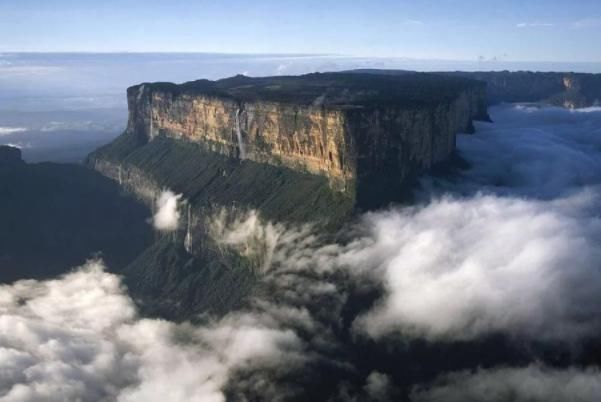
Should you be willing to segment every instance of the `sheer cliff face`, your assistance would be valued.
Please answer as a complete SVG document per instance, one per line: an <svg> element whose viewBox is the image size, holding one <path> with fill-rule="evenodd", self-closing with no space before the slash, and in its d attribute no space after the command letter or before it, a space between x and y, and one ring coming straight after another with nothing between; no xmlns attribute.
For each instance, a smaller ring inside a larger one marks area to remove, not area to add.
<svg viewBox="0 0 601 402"><path fill-rule="evenodd" d="M380 197L385 200L397 199L403 195L397 192L403 190L397 185L419 173L427 171L436 165L447 161L455 149L457 133L473 133L473 120L487 120L485 93L479 90L465 92L455 99L447 103L442 103L430 108L410 109L393 108L389 109L349 112L348 117L350 134L355 140L357 155L357 200L360 205L370 208L381 205Z"/></svg>
<svg viewBox="0 0 601 402"><path fill-rule="evenodd" d="M501 71L499 72L459 72L445 73L454 76L459 76L483 81L487 83L488 99L490 103L509 102L543 102L566 108L577 108L601 105L601 74L542 72L531 72L521 71L517 72Z"/></svg>
<svg viewBox="0 0 601 402"><path fill-rule="evenodd" d="M327 177L333 190L343 192L362 192L366 185L371 189L375 182L385 187L398 185L409 176L446 160L455 149L455 137L458 132L471 132L473 119L486 118L485 91L483 86L471 86L460 92L455 97L426 105L372 105L368 106L342 105L294 104L261 100L244 101L225 96L216 96L199 93L175 93L141 85L128 89L129 115L128 133L152 142L159 135L196 143L208 150L234 158L245 159Z"/></svg>
<svg viewBox="0 0 601 402"><path fill-rule="evenodd" d="M345 116L340 110L329 110L319 107L281 104L269 102L239 102L231 99L207 96L152 91L143 85L133 88L127 93L130 113L128 131L152 140L159 135L195 142L214 152L237 158L278 166L282 165L299 171L326 176L337 189L344 190L346 183L354 177L354 166L349 158L352 150L345 128Z"/></svg>
<svg viewBox="0 0 601 402"><path fill-rule="evenodd" d="M22 158L22 154L20 149L12 146L0 145L0 167L13 166L17 166L23 164L24 162Z"/></svg>

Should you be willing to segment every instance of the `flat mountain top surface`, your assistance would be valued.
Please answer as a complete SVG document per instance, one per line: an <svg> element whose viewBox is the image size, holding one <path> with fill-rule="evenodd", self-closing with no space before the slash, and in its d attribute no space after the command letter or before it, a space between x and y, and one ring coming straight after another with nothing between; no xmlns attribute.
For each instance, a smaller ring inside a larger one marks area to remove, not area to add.
<svg viewBox="0 0 601 402"><path fill-rule="evenodd" d="M402 106L425 106L451 101L467 88L484 87L484 83L462 77L453 77L427 73L407 73L399 75L384 75L364 73L345 72L343 73L318 73L296 76L250 77L240 75L215 81L204 80L193 81L182 84L163 83L141 84L150 89L175 94L194 94L229 98L236 101L261 101L304 105L327 106L333 108L383 106L397 105ZM129 91L138 91L139 86L130 87Z"/></svg>

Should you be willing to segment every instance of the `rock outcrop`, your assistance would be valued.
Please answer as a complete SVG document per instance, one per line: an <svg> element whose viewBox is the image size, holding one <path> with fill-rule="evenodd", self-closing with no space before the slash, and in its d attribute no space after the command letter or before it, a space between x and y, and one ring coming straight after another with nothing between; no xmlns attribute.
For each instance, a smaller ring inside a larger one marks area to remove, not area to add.
<svg viewBox="0 0 601 402"><path fill-rule="evenodd" d="M126 135L134 136L143 143L152 142L158 137L166 137L198 144L204 150L240 160L246 160L327 178L330 188L360 202L369 199L364 194L380 190L384 192L379 198L379 204L393 201L392 188L397 192L409 177L449 158L455 148L455 137L458 132L472 132L472 119L487 119L484 85L476 81L425 74L410 74L394 77L329 73L292 77L251 78L240 76L214 82L203 80L180 85L161 83L137 85L128 89L129 119Z"/></svg>
<svg viewBox="0 0 601 402"><path fill-rule="evenodd" d="M5 283L21 279L45 279L61 274L75 266L82 265L88 258L101 257L114 272L120 271L153 243L154 233L146 222L149 216L148 209L124 193L117 183L81 165L50 163L25 163L18 148L0 145L0 242L0 282Z"/></svg>
<svg viewBox="0 0 601 402"><path fill-rule="evenodd" d="M544 103L567 108L581 108L601 105L601 74L562 72L502 71L472 72L455 71L451 72L438 72L437 74L453 77L459 77L481 81L486 83L487 101L490 105L503 102L514 103ZM413 73L409 71L401 70L360 69L349 71L349 73L382 75L389 76L402 76Z"/></svg>
<svg viewBox="0 0 601 402"><path fill-rule="evenodd" d="M23 164L24 162L22 158L22 154L20 149L12 146L0 145L0 167L14 166Z"/></svg>
<svg viewBox="0 0 601 402"><path fill-rule="evenodd" d="M545 72L535 72L521 71L515 72L501 71L499 72L463 72L447 73L453 75L480 80L486 82L489 103L510 102L544 102L554 105L573 109L601 105L601 74Z"/></svg>
<svg viewBox="0 0 601 402"><path fill-rule="evenodd" d="M454 151L456 133L473 131L472 119L487 119L484 83L463 78L416 74L400 77L348 74L312 74L307 76L254 78L240 76L214 82L204 80L178 85L166 83L141 84L128 89L129 120L126 132L114 141L90 154L88 165L119 183L152 208L165 187L180 195L180 225L171 233L157 233L158 241L122 271L130 291L141 300L145 312L175 319L188 319L196 314L224 313L244 302L260 281L255 280L266 265L266 255L250 255L241 248L224 247L210 228L217 217L235 217L253 210L262 220L299 224L313 223L326 229L324 235L333 234L357 208L372 208L400 199L409 178L446 160Z"/></svg>
<svg viewBox="0 0 601 402"><path fill-rule="evenodd" d="M285 225L312 222L325 228L320 234L331 237L356 209L374 208L402 198L407 181L413 176L449 159L455 148L456 133L473 131L472 119L488 120L485 82L462 77L404 72L400 74L311 74L306 76L253 78L240 76L218 81L201 80L180 85L165 83L141 84L128 89L129 120L126 132L114 141L91 154L88 159L89 166L113 179L153 208L165 187L178 195L180 216L174 232L156 233L156 242L121 271L131 293L138 300L144 313L185 320L209 314L224 314L247 303L262 287L261 274L268 265L268 247L249 246L246 240L234 247L220 242L225 236L210 230L217 217L243 215L252 210L253 216ZM582 90L583 82L561 81L570 90Z"/></svg>

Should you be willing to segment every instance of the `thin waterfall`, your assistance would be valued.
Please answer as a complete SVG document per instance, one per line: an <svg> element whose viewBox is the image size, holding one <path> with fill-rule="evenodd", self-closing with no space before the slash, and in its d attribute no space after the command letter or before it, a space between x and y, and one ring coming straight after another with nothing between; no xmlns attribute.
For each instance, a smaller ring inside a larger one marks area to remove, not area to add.
<svg viewBox="0 0 601 402"><path fill-rule="evenodd" d="M246 153L245 146L243 142L240 125L240 117L239 117L241 110L242 109L238 108L235 115L236 131L239 150L239 156L242 160L246 158Z"/></svg>
<svg viewBox="0 0 601 402"><path fill-rule="evenodd" d="M192 205L188 204L187 213L187 230L186 235L184 240L184 244L185 250L189 253L191 253L192 247L191 223L192 216L191 213L191 206Z"/></svg>
<svg viewBox="0 0 601 402"><path fill-rule="evenodd" d="M149 108L148 112L149 116L149 138L152 139L154 138L154 129L153 108L153 101L152 90L149 95L148 104L148 108Z"/></svg>
<svg viewBox="0 0 601 402"><path fill-rule="evenodd" d="M150 115L149 113L150 118L149 131L149 136L151 139L154 138L154 132L153 134L154 129L153 124L152 104L152 102L151 101L150 111Z"/></svg>
<svg viewBox="0 0 601 402"><path fill-rule="evenodd" d="M119 165L118 170L118 182L121 186L123 184L122 173L122 169L121 165Z"/></svg>

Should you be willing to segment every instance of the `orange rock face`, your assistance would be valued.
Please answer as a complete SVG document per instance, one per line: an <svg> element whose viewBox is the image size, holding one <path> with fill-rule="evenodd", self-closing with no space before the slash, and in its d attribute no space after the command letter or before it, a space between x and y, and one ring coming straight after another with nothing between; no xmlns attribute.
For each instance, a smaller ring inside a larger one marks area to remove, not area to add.
<svg viewBox="0 0 601 402"><path fill-rule="evenodd" d="M188 95L174 96L168 93L153 92L139 97L147 99L142 103L138 103L138 97L130 104L130 120L128 130L143 130L150 140L160 134L203 144L212 150L233 157L276 165L283 165L290 168L328 177L337 189L344 190L345 182L353 178L354 172L349 156L351 149L346 133L344 113L340 110L330 110L320 107L285 105L273 103L240 103L227 99Z"/></svg>
<svg viewBox="0 0 601 402"><path fill-rule="evenodd" d="M396 185L415 172L427 169L447 159L454 150L456 133L470 131L473 117L481 114L485 96L484 91L470 89L451 100L427 107L413 107L389 105L378 107L354 107L294 104L262 101L240 101L232 98L200 94L176 93L151 89L141 85L128 92L130 114L128 131L142 136L151 141L157 136L162 135L197 143L211 150L231 157L279 166L327 177L332 188L337 191L361 191L360 186L370 187L377 182L386 187L387 180Z"/></svg>

